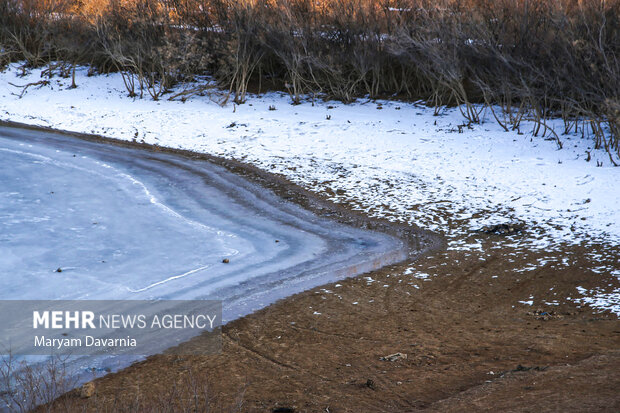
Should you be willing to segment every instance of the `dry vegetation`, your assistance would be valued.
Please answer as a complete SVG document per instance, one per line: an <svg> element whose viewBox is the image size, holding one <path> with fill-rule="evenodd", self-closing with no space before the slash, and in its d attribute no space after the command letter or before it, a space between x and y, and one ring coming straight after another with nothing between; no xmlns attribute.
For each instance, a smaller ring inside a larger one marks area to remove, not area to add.
<svg viewBox="0 0 620 413"><path fill-rule="evenodd" d="M164 390L153 393L150 388L142 389L134 385L118 390L118 394L100 398L97 394L94 382L87 382L79 387L75 369L67 366L68 357L53 356L38 364L29 364L10 356L0 357L0 411L20 413L33 412L71 412L102 411L112 413L155 412L199 412L232 413L241 411L244 403L245 386L240 387L234 397L224 400L216 394L212 393L207 372L188 365L182 377ZM130 388L132 395L131 401L121 397L121 392ZM156 356L164 359L177 360L175 356ZM84 373L84 380L88 379L89 373ZM96 378L97 374L94 370L91 378Z"/></svg>
<svg viewBox="0 0 620 413"><path fill-rule="evenodd" d="M287 90L296 105L305 96L324 96L350 102L361 96L423 100L434 106L459 105L467 121L478 122L482 103L488 105L503 128L518 130L523 120L535 120L534 134L558 139L560 134L574 130L594 139L597 147L606 148L613 163L620 154L620 0L379 0L243 0L0 0L0 65L22 60L30 67L50 66L47 75L71 76L76 64L85 64L100 72L121 71L130 96L160 98L178 82L192 80L198 75L212 75L236 103L244 103L249 88ZM549 129L545 120L561 116L565 125L563 132ZM183 98L208 88L200 85L173 97Z"/></svg>

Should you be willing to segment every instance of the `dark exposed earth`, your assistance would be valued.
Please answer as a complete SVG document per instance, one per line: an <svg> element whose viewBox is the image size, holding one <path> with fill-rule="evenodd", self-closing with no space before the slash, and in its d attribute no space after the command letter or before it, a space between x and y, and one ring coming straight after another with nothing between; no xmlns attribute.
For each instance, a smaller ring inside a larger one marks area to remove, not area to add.
<svg viewBox="0 0 620 413"><path fill-rule="evenodd" d="M536 317L528 306L514 304L525 294L547 290L551 286L567 290L590 275L578 269L556 271L546 268L518 277L490 278L506 269L500 252L482 262L473 257L455 265L458 254L441 252L420 260L415 266L423 268L447 262L430 281L417 282L419 289L388 276L399 269L395 267L371 274L376 281L370 285L361 277L341 282L342 287L324 286L335 294L326 294L319 288L293 297L225 326L223 354L202 358L177 358L170 356L156 356L96 382L96 396L85 400L70 395L65 402L88 408L137 404L142 409L158 409L175 388L182 394L193 377L207 386L209 399L214 411L237 411L232 406L241 405L240 411L263 412L285 407L302 412L490 411L611 412L620 410L620 324L614 315L594 314L590 309L564 305L551 309L559 316L545 320ZM408 357L391 362L379 358L398 352ZM181 403L192 405L191 392L173 398Z"/></svg>

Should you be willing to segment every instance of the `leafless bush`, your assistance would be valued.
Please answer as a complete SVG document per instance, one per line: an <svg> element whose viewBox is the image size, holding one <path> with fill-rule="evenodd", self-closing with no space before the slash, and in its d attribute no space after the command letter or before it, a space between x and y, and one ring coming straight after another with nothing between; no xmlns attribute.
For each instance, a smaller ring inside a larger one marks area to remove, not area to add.
<svg viewBox="0 0 620 413"><path fill-rule="evenodd" d="M74 376L68 372L65 358L53 356L46 361L39 363L20 361L9 355L1 359L0 370L0 409L5 409L16 412L30 412L38 406L50 403L63 394L75 387L76 381Z"/></svg>
<svg viewBox="0 0 620 413"><path fill-rule="evenodd" d="M281 66L283 70L281 75L284 81L284 86L291 97L292 104L299 104L304 93L308 92L312 89L308 83L313 77L312 68L309 55L310 43L314 41L314 37L319 34L312 31L316 15L312 10L312 3L308 1L300 1L293 4L286 0L280 0L269 17L263 19L264 22L260 38L262 47L270 52L272 59L277 61L276 67Z"/></svg>
<svg viewBox="0 0 620 413"><path fill-rule="evenodd" d="M123 386L104 391L99 388L100 383L93 374L92 381L78 387L79 380L89 379L68 368L69 358L54 356L40 362L18 360L10 355L0 360L0 411L19 412L50 412L103 411L112 413L153 411L162 412L205 412L234 413L242 411L247 383L229 393L225 396L214 391L207 372L188 364L182 373L171 385L156 390L148 386L142 386L122 380ZM181 364L187 361L178 360Z"/></svg>
<svg viewBox="0 0 620 413"><path fill-rule="evenodd" d="M76 63L93 64L100 72L121 71L130 95L160 98L178 82L190 80L196 75L212 75L236 103L243 103L252 84L288 91L293 103L299 103L304 95L322 95L350 102L361 96L424 100L435 107L457 105L469 122L478 122L485 106L505 130L521 130L524 119L534 122L533 135L555 138L561 146L559 132L581 133L609 152L611 161L617 163L620 156L617 109L620 93L620 0L593 1L565 0L331 0L320 2L309 0L81 0L0 0L0 64L24 59L30 66L43 66L54 60L74 69ZM564 120L563 132L549 129L550 117Z"/></svg>
<svg viewBox="0 0 620 413"><path fill-rule="evenodd" d="M216 76L221 83L229 91L228 96L233 95L233 102L240 104L245 102L249 84L255 71L261 62L264 52L258 40L262 11L259 7L254 7L249 3L242 2L238 3L231 0L224 0L216 3L220 24L216 27L219 29L216 53L217 67Z"/></svg>

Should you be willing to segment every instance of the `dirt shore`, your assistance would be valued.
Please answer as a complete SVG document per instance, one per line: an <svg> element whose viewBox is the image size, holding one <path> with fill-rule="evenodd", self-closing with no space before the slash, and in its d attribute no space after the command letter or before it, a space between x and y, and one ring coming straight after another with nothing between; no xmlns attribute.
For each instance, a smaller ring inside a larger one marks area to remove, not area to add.
<svg viewBox="0 0 620 413"><path fill-rule="evenodd" d="M517 276L511 274L504 258L508 251L499 251L481 261L480 257L444 252L420 259L414 266L434 274L430 282L392 276L403 268L392 267L369 275L375 282L359 277L297 295L224 327L224 345L222 355L201 358L152 357L125 370L96 381L96 395L88 400L72 395L60 401L57 407L70 406L95 410L97 406L123 406L128 409L158 410L166 406L170 397L191 407L195 388L202 400L204 388L214 411L233 411L240 402L240 411L359 412L452 411L618 411L620 407L620 340L620 324L614 315L595 314L589 309L567 304L541 307L552 316L536 315L537 306L522 305L517 302L533 294L551 300L558 296L543 293L553 287L559 296L567 296L576 284L598 277L577 267L561 270L546 268ZM385 362L381 357L400 352L408 357Z"/></svg>
<svg viewBox="0 0 620 413"><path fill-rule="evenodd" d="M56 411L188 411L313 412L506 411L620 411L620 322L614 314L598 312L578 302L577 286L608 291L619 286L617 277L594 272L599 265L618 266L617 262L596 262L596 248L620 252L620 246L554 246L553 251L526 251L514 242L521 234L508 236L477 233L469 236L481 246L473 250L446 250L440 240L425 232L385 222L370 220L342 205L335 206L283 180L243 164L190 153L224 165L315 211L333 211L335 219L411 237L412 257L408 262L298 294L223 327L223 352L217 356L202 357L153 356L122 371L94 381L94 392L82 398L77 390L58 399L52 407ZM428 244L431 251L418 255L413 245ZM200 345L200 337L186 345Z"/></svg>

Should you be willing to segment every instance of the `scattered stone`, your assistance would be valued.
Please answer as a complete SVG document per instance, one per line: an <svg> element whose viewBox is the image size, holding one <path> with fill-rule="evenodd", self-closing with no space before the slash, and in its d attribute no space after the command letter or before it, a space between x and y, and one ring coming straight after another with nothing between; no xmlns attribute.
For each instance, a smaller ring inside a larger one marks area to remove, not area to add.
<svg viewBox="0 0 620 413"><path fill-rule="evenodd" d="M371 379L367 379L366 384L365 382L366 387L367 387L374 390L376 389L374 381Z"/></svg>
<svg viewBox="0 0 620 413"><path fill-rule="evenodd" d="M55 272L60 273L63 271L62 268L58 267L60 268L57 268Z"/></svg>
<svg viewBox="0 0 620 413"><path fill-rule="evenodd" d="M533 371L543 371L547 370L548 366L543 367L537 366L528 367L520 364L511 372L517 372L528 371L532 370Z"/></svg>
<svg viewBox="0 0 620 413"><path fill-rule="evenodd" d="M542 309L538 309L534 311L527 312L527 315L532 316L536 319L539 320L547 321L551 319L562 319L563 317L562 315L558 314L554 311L553 310L547 311Z"/></svg>
<svg viewBox="0 0 620 413"><path fill-rule="evenodd" d="M510 235L518 233L523 230L523 225L519 224L499 224L497 225L492 225L483 227L479 231L487 234L500 235Z"/></svg>
<svg viewBox="0 0 620 413"><path fill-rule="evenodd" d="M294 413L294 408L290 407L277 407L272 410L272 413Z"/></svg>
<svg viewBox="0 0 620 413"><path fill-rule="evenodd" d="M94 383L90 382L88 382L81 387L80 392L80 397L83 398L89 398L93 396L95 392L95 387Z"/></svg>
<svg viewBox="0 0 620 413"><path fill-rule="evenodd" d="M407 354L398 352L384 357L380 357L380 360L382 361L386 361L393 362L402 359L407 359Z"/></svg>
<svg viewBox="0 0 620 413"><path fill-rule="evenodd" d="M230 262L228 258L226 258L222 260L223 263L228 264Z"/></svg>

